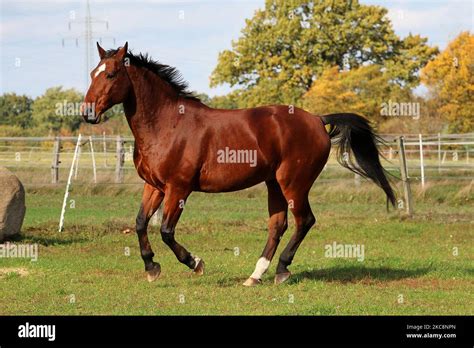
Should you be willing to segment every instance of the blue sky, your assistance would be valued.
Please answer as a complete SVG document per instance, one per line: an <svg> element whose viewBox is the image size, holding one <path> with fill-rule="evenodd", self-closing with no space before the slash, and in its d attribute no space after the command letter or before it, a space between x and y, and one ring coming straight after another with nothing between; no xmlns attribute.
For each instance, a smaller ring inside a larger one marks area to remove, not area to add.
<svg viewBox="0 0 474 348"><path fill-rule="evenodd" d="M103 37L102 47L113 48L112 36L116 39L116 47L127 41L134 52L147 52L160 61L178 68L193 90L214 95L226 94L230 89L226 86L210 89L209 76L216 65L218 52L230 48L232 38L237 40L246 18L250 18L255 10L264 6L264 0L195 0L173 1L159 0L119 1L91 0L92 17L109 21L109 30L102 24L93 25L97 35ZM85 0L79 1L56 0L52 1L33 1L1 0L1 19L0 38L1 68L0 93L14 92L35 97L42 94L49 87L61 85L67 88L73 87L81 91L85 91L84 46L81 37L77 48L74 38L83 34L83 25L73 21L72 30L67 29L72 14L79 20L85 15ZM387 8L397 34L403 37L410 32L428 37L429 43L442 48L462 31L468 30L473 31L474 23L473 15L474 1L470 0L441 1L437 0L386 1L382 0L362 0L364 4L380 5ZM94 50L95 65L99 58ZM63 37L66 43L62 47Z"/></svg>

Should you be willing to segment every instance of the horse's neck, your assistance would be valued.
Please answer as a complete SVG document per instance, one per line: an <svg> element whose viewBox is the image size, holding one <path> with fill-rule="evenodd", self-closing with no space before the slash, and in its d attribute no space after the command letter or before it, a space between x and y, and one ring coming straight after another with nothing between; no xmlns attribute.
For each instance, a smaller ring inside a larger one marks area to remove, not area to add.
<svg viewBox="0 0 474 348"><path fill-rule="evenodd" d="M139 144L143 144L147 142L146 136L151 134L155 138L161 135L168 130L173 121L172 118L174 113L169 111L177 108L178 99L175 91L166 83L153 73L136 67L130 67L128 71L133 87L129 97L123 104L126 117L135 139Z"/></svg>

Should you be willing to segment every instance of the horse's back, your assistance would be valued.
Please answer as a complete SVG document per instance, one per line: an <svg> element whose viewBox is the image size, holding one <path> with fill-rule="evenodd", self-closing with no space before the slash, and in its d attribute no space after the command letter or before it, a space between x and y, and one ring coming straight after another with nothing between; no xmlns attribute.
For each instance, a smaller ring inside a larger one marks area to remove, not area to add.
<svg viewBox="0 0 474 348"><path fill-rule="evenodd" d="M205 116L206 120L200 121L204 128L205 136L200 140L206 145L203 149L205 159L202 164L200 176L200 189L207 191L219 191L236 190L251 186L259 182L275 179L279 168L286 168L282 173L296 173L302 171L315 172L319 173L326 162L330 147L329 137L320 118L301 109L282 105L235 110L212 110ZM239 157L241 153L249 156ZM253 161L245 162L250 157Z"/></svg>

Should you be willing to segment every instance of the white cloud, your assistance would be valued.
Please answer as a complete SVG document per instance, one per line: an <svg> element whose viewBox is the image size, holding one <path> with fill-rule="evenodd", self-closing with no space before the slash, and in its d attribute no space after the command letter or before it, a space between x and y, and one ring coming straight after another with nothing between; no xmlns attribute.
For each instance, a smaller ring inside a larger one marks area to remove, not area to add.
<svg viewBox="0 0 474 348"><path fill-rule="evenodd" d="M452 1L452 2L440 4L436 2L431 3L427 2L425 6L418 6L410 8L398 6L389 8L388 15L397 33L405 35L409 33L422 35L428 37L431 44L437 44L443 48L463 30L472 30L473 24L473 15L470 1Z"/></svg>

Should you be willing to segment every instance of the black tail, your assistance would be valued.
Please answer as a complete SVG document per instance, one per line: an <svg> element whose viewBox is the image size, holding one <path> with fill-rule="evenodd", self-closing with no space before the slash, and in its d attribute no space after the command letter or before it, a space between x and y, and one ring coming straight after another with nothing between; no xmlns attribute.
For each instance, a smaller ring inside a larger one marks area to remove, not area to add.
<svg viewBox="0 0 474 348"><path fill-rule="evenodd" d="M383 189L389 202L395 207L395 196L392 188L387 178L386 173L380 162L378 149L376 145L377 140L383 142L374 132L367 119L359 115L348 113L343 113L321 116L323 123L330 126L329 134L330 138L336 140L332 142L339 146L337 156L338 162L346 168L366 178L370 179L376 184ZM351 149L355 157L356 163L352 160Z"/></svg>

